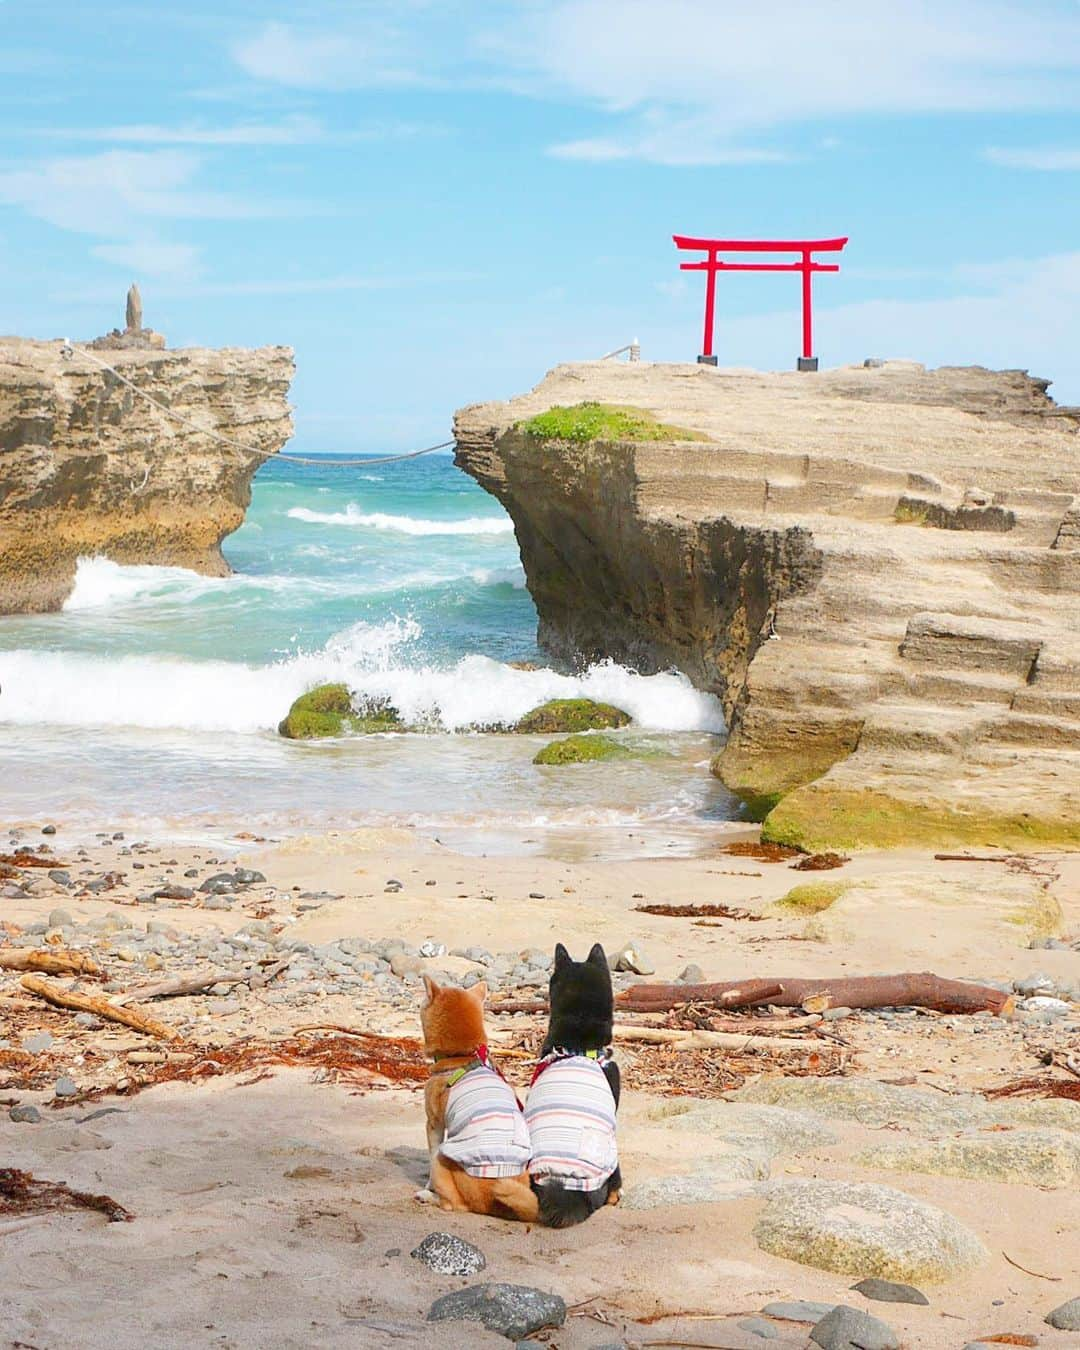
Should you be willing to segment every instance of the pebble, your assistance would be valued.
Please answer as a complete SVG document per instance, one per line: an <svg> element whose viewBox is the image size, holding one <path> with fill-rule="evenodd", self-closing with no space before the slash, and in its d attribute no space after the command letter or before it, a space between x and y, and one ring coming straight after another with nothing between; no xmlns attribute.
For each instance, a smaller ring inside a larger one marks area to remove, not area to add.
<svg viewBox="0 0 1080 1350"><path fill-rule="evenodd" d="M99 1028L103 1025L100 1019L88 1012L80 1012L75 1015L74 1021L76 1025L84 1028L95 1029Z"/></svg>
<svg viewBox="0 0 1080 1350"><path fill-rule="evenodd" d="M57 832L57 827L53 824L46 824L42 829L41 833L44 835L55 835Z"/></svg>
<svg viewBox="0 0 1080 1350"><path fill-rule="evenodd" d="M772 1302L761 1309L762 1315L783 1320L817 1323L838 1305L804 1300Z"/></svg>
<svg viewBox="0 0 1080 1350"><path fill-rule="evenodd" d="M1075 1297L1051 1311L1045 1319L1047 1324L1059 1330L1080 1331L1080 1297Z"/></svg>
<svg viewBox="0 0 1080 1350"><path fill-rule="evenodd" d="M229 873L218 873L204 880L198 888L201 893L212 895L219 895L235 890L235 883L233 875Z"/></svg>
<svg viewBox="0 0 1080 1350"><path fill-rule="evenodd" d="M683 970L678 977L678 982L695 985L705 983L704 973L699 965L693 964L688 964Z"/></svg>
<svg viewBox="0 0 1080 1350"><path fill-rule="evenodd" d="M73 1079L66 1075L62 1075L56 1081L54 1087L55 1096L65 1098L77 1095L78 1089Z"/></svg>
<svg viewBox="0 0 1080 1350"><path fill-rule="evenodd" d="M390 960L390 968L392 973L399 977L404 977L409 974L419 972L422 968L422 963L419 957L410 955L404 952L398 951L393 954Z"/></svg>
<svg viewBox="0 0 1080 1350"><path fill-rule="evenodd" d="M153 898L162 899L188 900L193 898L195 894L194 889L174 883L169 883L153 892Z"/></svg>
<svg viewBox="0 0 1080 1350"><path fill-rule="evenodd" d="M472 1286L446 1294L432 1304L427 1317L428 1321L452 1321L466 1320L480 1323L487 1329L517 1342L545 1327L558 1327L564 1324L567 1312L565 1301L559 1296L529 1287L502 1283L492 1283Z"/></svg>
<svg viewBox="0 0 1080 1350"><path fill-rule="evenodd" d="M10 1120L16 1123L40 1123L42 1118L40 1112L35 1106L27 1104L12 1106L8 1113Z"/></svg>
<svg viewBox="0 0 1080 1350"><path fill-rule="evenodd" d="M434 958L446 955L447 949L445 945L428 939L419 946L419 956L426 958Z"/></svg>
<svg viewBox="0 0 1080 1350"><path fill-rule="evenodd" d="M451 1233L435 1232L426 1236L410 1255L438 1274L470 1277L486 1267L486 1259L481 1250Z"/></svg>
<svg viewBox="0 0 1080 1350"><path fill-rule="evenodd" d="M887 1324L861 1310L845 1305L837 1305L814 1326L809 1339L823 1350L900 1350L897 1336Z"/></svg>
<svg viewBox="0 0 1080 1350"><path fill-rule="evenodd" d="M872 1277L861 1280L852 1286L852 1290L861 1293L866 1298L877 1301L912 1304L929 1307L929 1301L925 1295L912 1286Z"/></svg>
<svg viewBox="0 0 1080 1350"><path fill-rule="evenodd" d="M753 1317L743 1320L737 1324L739 1328L763 1339L779 1339L779 1332L773 1324L757 1317Z"/></svg>
<svg viewBox="0 0 1080 1350"><path fill-rule="evenodd" d="M852 1015L852 1009L844 1006L838 1006L823 1010L823 1020L830 1021L842 1020Z"/></svg>
<svg viewBox="0 0 1080 1350"><path fill-rule="evenodd" d="M48 1031L38 1031L25 1036L21 1042L22 1049L28 1053L39 1054L46 1050L52 1045L54 1038Z"/></svg>

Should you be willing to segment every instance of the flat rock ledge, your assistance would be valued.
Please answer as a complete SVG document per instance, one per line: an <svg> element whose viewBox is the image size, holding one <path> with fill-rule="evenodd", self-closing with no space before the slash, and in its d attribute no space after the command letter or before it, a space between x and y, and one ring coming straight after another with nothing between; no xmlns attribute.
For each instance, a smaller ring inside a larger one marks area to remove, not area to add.
<svg viewBox="0 0 1080 1350"><path fill-rule="evenodd" d="M916 1284L939 1284L980 1265L989 1255L977 1237L947 1213L896 1190L876 1184L815 1181L794 1181L774 1187L753 1231L759 1247L770 1254L826 1270Z"/></svg>

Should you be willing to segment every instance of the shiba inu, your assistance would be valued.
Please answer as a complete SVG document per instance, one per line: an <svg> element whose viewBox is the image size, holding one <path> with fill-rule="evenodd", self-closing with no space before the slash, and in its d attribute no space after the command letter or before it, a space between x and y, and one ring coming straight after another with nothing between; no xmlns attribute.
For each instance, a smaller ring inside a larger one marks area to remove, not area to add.
<svg viewBox="0 0 1080 1350"><path fill-rule="evenodd" d="M539 1201L531 1187L529 1173L530 1141L522 1111L513 1090L489 1060L482 1012L488 986L480 981L467 990L441 985L424 976L425 1000L420 1012L426 1051L435 1062L424 1093L430 1166L428 1189L417 1194L418 1199L437 1202L442 1209L536 1221Z"/></svg>
<svg viewBox="0 0 1080 1350"><path fill-rule="evenodd" d="M616 1144L616 1115L621 1087L619 1070L611 1055L613 992L607 960L601 944L595 944L585 962L574 962L563 944L556 945L549 989L549 1024L524 1111L531 1141L530 1176L539 1201L540 1220L551 1227L566 1227L583 1221L605 1204L617 1204L622 1184Z"/></svg>

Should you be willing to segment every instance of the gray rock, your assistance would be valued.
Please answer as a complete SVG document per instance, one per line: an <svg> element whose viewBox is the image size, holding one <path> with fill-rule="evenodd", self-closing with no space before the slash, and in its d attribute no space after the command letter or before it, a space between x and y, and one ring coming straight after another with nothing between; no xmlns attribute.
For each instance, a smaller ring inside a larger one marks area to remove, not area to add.
<svg viewBox="0 0 1080 1350"><path fill-rule="evenodd" d="M485 1328L513 1340L520 1340L545 1327L562 1327L566 1317L566 1304L561 1297L529 1287L502 1283L492 1283L472 1286L446 1294L433 1303L428 1314L428 1321L455 1321L464 1320L482 1323Z"/></svg>
<svg viewBox="0 0 1080 1350"><path fill-rule="evenodd" d="M48 927L52 928L69 927L73 925L74 921L70 913L63 909L58 908L50 911L48 918Z"/></svg>
<svg viewBox="0 0 1080 1350"><path fill-rule="evenodd" d="M8 1113L10 1120L16 1123L40 1123L42 1118L38 1109L34 1105L27 1104L12 1106Z"/></svg>
<svg viewBox="0 0 1080 1350"><path fill-rule="evenodd" d="M253 869L243 868L237 868L232 876L237 885L246 886L256 884L265 883L266 879L265 875L258 871Z"/></svg>
<svg viewBox="0 0 1080 1350"><path fill-rule="evenodd" d="M1045 1319L1046 1323L1059 1330L1080 1331L1080 1297L1075 1297L1051 1311Z"/></svg>
<svg viewBox="0 0 1080 1350"><path fill-rule="evenodd" d="M77 1096L78 1089L73 1079L66 1075L62 1075L56 1081L54 1087L55 1096L64 1098Z"/></svg>
<svg viewBox="0 0 1080 1350"><path fill-rule="evenodd" d="M84 1028L93 1029L97 1029L103 1025L100 1019L93 1014L85 1012L76 1013L74 1020L76 1025Z"/></svg>
<svg viewBox="0 0 1080 1350"><path fill-rule="evenodd" d="M1013 982L1013 990L1023 996L1051 993L1057 986L1052 976L1044 972L1035 972L1028 976Z"/></svg>
<svg viewBox="0 0 1080 1350"><path fill-rule="evenodd" d="M852 1015L852 1009L848 1007L840 1006L825 1009L823 1013L823 1020L830 1021L842 1020Z"/></svg>
<svg viewBox="0 0 1080 1350"><path fill-rule="evenodd" d="M899 1342L896 1335L888 1325L864 1311L844 1305L838 1305L815 1325L810 1334L810 1340L824 1350L899 1350Z"/></svg>
<svg viewBox="0 0 1080 1350"><path fill-rule="evenodd" d="M930 1304L926 1296L914 1287L877 1278L866 1278L852 1286L853 1291L859 1292L868 1299L885 1302L904 1303L925 1306Z"/></svg>
<svg viewBox="0 0 1080 1350"><path fill-rule="evenodd" d="M44 835L55 835L57 831L57 827L52 824L48 824L44 826L43 825L41 833Z"/></svg>
<svg viewBox="0 0 1080 1350"><path fill-rule="evenodd" d="M426 1236L410 1255L438 1274L461 1276L473 1275L486 1268L486 1258L480 1250L457 1236L444 1232L435 1232Z"/></svg>
<svg viewBox="0 0 1080 1350"><path fill-rule="evenodd" d="M825 1181L796 1181L775 1185L753 1231L761 1250L808 1265L841 1273L868 1274L906 1283L940 1282L963 1273L985 1260L988 1254L978 1238L948 1213L893 1189L878 1184Z"/></svg>
<svg viewBox="0 0 1080 1350"><path fill-rule="evenodd" d="M162 899L187 900L192 899L195 894L194 889L174 883L170 883L161 887L153 892L153 898Z"/></svg>
<svg viewBox="0 0 1080 1350"><path fill-rule="evenodd" d="M390 968L393 974L402 978L412 973L419 973L422 969L422 962L420 958L403 952L396 952L390 959Z"/></svg>
<svg viewBox="0 0 1080 1350"><path fill-rule="evenodd" d="M39 1054L46 1050L52 1045L54 1038L51 1033L44 1031L37 1031L22 1038L21 1045L23 1050L32 1054Z"/></svg>
<svg viewBox="0 0 1080 1350"><path fill-rule="evenodd" d="M804 1300L772 1302L760 1310L763 1315L781 1320L812 1323L817 1323L838 1305Z"/></svg>
<svg viewBox="0 0 1080 1350"><path fill-rule="evenodd" d="M202 903L202 907L207 910L228 910L231 906L231 899L229 893L211 893L206 896Z"/></svg>
<svg viewBox="0 0 1080 1350"><path fill-rule="evenodd" d="M209 895L218 895L234 891L236 884L232 873L218 873L204 880L198 888L200 892Z"/></svg>
<svg viewBox="0 0 1080 1350"><path fill-rule="evenodd" d="M446 955L447 950L445 945L431 940L427 940L421 944L418 950L419 956L426 959L436 958Z"/></svg>
<svg viewBox="0 0 1080 1350"><path fill-rule="evenodd" d="M50 869L47 876L56 884L66 887L71 885L71 878L69 872L62 869ZM65 911L58 911L62 913Z"/></svg>
<svg viewBox="0 0 1080 1350"><path fill-rule="evenodd" d="M695 964L688 964L678 976L678 981L685 984L701 984L705 982L704 972L702 971L701 967Z"/></svg>
<svg viewBox="0 0 1080 1350"><path fill-rule="evenodd" d="M688 1205L719 1202L755 1194L760 1189L755 1180L762 1175L761 1166L749 1160L744 1166L736 1167L724 1166L697 1173L648 1178L632 1185L621 1193L620 1207L629 1210L650 1210L672 1205Z"/></svg>
<svg viewBox="0 0 1080 1350"><path fill-rule="evenodd" d="M740 1329L763 1339L779 1339L779 1331L770 1323L761 1318L753 1317L743 1320L737 1324Z"/></svg>

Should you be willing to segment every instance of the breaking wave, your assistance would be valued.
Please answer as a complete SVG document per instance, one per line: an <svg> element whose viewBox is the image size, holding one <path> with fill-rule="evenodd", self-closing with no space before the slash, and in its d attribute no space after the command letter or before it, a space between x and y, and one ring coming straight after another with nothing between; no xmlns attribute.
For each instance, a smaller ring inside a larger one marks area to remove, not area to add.
<svg viewBox="0 0 1080 1350"><path fill-rule="evenodd" d="M513 532L513 523L509 518L489 516L452 520L433 520L378 512L365 514L355 503L349 503L344 511L322 512L299 506L290 508L286 514L291 518L308 523L357 527L396 532L416 536L477 535L499 535Z"/></svg>

